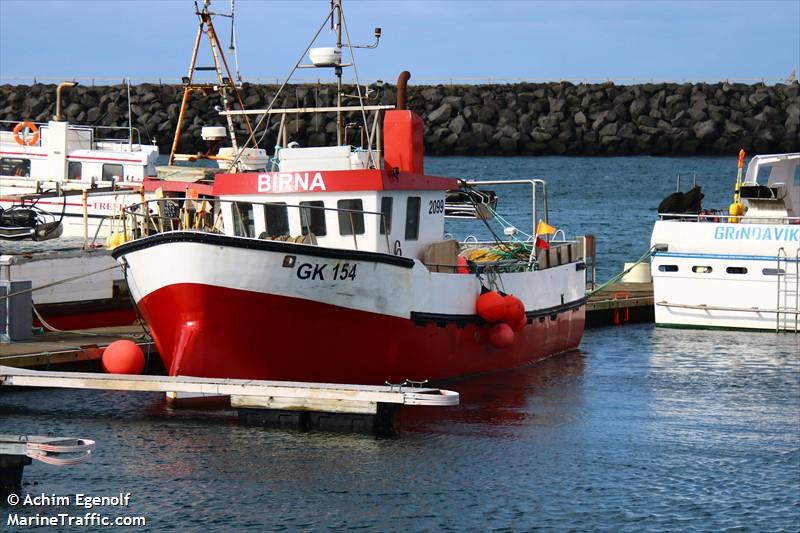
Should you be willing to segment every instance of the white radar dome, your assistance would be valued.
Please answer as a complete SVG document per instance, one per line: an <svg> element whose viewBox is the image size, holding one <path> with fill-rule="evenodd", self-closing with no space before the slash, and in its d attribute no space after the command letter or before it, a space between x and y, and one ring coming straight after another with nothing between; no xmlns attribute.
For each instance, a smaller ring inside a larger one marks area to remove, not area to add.
<svg viewBox="0 0 800 533"><path fill-rule="evenodd" d="M227 134L225 127L219 126L204 126L201 130L201 136L203 140L210 141L215 141L222 140L226 138Z"/></svg>
<svg viewBox="0 0 800 533"><path fill-rule="evenodd" d="M309 58L314 65L318 67L328 67L337 65L341 63L341 49L334 47L320 47L318 48L312 48L309 52Z"/></svg>

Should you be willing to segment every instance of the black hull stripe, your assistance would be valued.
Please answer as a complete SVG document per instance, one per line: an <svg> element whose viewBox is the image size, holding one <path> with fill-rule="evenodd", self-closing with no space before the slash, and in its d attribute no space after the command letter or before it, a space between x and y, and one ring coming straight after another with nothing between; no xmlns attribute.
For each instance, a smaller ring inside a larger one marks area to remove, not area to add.
<svg viewBox="0 0 800 533"><path fill-rule="evenodd" d="M469 324L483 325L487 323L477 314L465 315L443 314L419 312L411 312L411 320L418 325L424 325L432 323L441 326L445 326L449 324L454 324L459 327L463 327ZM586 304L588 298L584 297L577 300L549 308L539 309L525 312L529 323L535 319L578 309Z"/></svg>
<svg viewBox="0 0 800 533"><path fill-rule="evenodd" d="M330 248L278 241L257 239L202 232L185 232L177 231L158 234L122 244L113 250L110 254L116 259L132 252L168 243L182 242L197 243L246 249L267 251L333 259L339 260L364 261L387 264L410 269L414 267L414 260L410 258L369 251Z"/></svg>

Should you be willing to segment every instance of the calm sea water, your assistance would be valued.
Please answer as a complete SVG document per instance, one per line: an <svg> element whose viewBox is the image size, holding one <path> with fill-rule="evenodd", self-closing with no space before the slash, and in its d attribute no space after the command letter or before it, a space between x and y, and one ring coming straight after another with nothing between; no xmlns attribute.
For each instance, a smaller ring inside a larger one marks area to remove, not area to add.
<svg viewBox="0 0 800 533"><path fill-rule="evenodd" d="M400 413L398 434L393 438L242 427L231 412L172 411L160 395L82 391L38 390L0 392L0 433L49 433L97 439L99 448L89 463L64 469L37 463L26 468L24 493L65 495L133 493L129 507L91 509L109 516L145 516L153 531L413 530L694 531L800 531L800 335L669 330L637 325L587 331L580 351L558 356L529 368L450 383L448 387L462 393L462 405L449 409L409 408ZM601 279L646 250L656 205L673 189L675 172L695 169L713 207L727 205L736 162L725 159L600 158L461 159L429 159L429 172L479 178L543 177L550 187L551 222L571 234L593 233L599 236ZM0 501L0 530L12 530L6 523L8 513L54 515L61 512L83 516L87 510L45 507L13 508Z"/></svg>

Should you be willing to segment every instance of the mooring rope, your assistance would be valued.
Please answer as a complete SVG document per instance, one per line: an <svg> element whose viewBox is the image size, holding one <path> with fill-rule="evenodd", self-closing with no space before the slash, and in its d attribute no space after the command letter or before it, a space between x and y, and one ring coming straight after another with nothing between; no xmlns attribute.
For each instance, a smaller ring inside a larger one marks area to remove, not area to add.
<svg viewBox="0 0 800 533"><path fill-rule="evenodd" d="M588 297L616 283L634 268L638 265L651 257L655 251L656 246L654 245L649 249L634 263L629 267L594 289L586 292Z"/></svg>
<svg viewBox="0 0 800 533"><path fill-rule="evenodd" d="M48 288L80 279L117 268L122 266L118 264L114 264L114 265L95 271L52 282L47 284L11 293L4 296L0 296L0 300L7 299L16 296Z"/></svg>

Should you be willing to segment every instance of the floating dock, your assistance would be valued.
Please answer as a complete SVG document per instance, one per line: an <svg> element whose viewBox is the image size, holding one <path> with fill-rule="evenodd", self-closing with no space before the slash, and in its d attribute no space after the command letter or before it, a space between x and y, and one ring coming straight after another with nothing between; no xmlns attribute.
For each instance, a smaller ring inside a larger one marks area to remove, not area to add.
<svg viewBox="0 0 800 533"><path fill-rule="evenodd" d="M631 283L621 282L603 289L591 295L586 305L586 328L650 322L654 322L654 299L652 283Z"/></svg>
<svg viewBox="0 0 800 533"><path fill-rule="evenodd" d="M382 434L391 432L394 416L398 408L404 405L445 407L459 405L459 393L442 389L403 385L391 385L381 386L205 378L179 376L175 377L44 371L38 371L0 366L0 386L46 387L144 392L168 392L230 397L230 406L238 411L242 422L284 426L291 425L306 429L364 431Z"/></svg>

